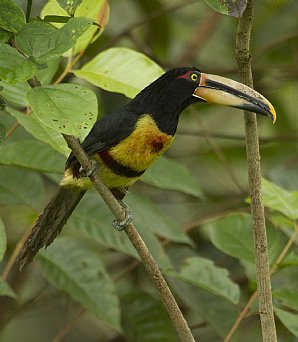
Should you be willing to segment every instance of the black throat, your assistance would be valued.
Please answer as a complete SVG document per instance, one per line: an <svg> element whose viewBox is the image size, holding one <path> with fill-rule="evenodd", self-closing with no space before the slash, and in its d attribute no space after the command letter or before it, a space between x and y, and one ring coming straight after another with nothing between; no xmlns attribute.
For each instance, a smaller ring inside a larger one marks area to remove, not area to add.
<svg viewBox="0 0 298 342"><path fill-rule="evenodd" d="M184 109L193 103L197 102L195 97L192 96L193 90L184 80L171 77L169 80L169 75L165 74L140 92L128 105L131 110L135 111L138 115L149 114L152 116L160 130L165 133L171 135L175 135L180 115Z"/></svg>

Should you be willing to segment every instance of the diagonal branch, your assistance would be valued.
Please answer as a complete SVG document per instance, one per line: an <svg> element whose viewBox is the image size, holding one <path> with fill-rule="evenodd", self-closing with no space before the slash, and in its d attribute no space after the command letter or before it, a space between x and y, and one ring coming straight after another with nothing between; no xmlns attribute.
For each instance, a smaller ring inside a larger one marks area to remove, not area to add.
<svg viewBox="0 0 298 342"><path fill-rule="evenodd" d="M276 331L273 310L268 252L268 247L266 231L264 208L262 199L261 184L261 172L259 146L258 136L256 115L249 112L245 112L246 149L248 164L248 179L251 204L251 210L253 222L253 232L255 253L256 265L256 276L259 304L259 311L262 329L263 341L270 342L277 341ZM249 48L253 16L253 0L248 0L248 4L242 17L239 21L236 39L236 58L238 65L241 82L252 87L253 83L251 65L251 58Z"/></svg>
<svg viewBox="0 0 298 342"><path fill-rule="evenodd" d="M193 342L195 341L187 324L162 274L147 247L133 224L131 224L125 228L125 232L137 251L144 265L160 296L180 338L184 342ZM119 221L122 221L126 217L123 209L108 188L103 183L98 173L92 173L89 177L96 189L112 212ZM92 172L92 164L88 157L78 142L75 137L63 134L64 138L81 165L87 174Z"/></svg>

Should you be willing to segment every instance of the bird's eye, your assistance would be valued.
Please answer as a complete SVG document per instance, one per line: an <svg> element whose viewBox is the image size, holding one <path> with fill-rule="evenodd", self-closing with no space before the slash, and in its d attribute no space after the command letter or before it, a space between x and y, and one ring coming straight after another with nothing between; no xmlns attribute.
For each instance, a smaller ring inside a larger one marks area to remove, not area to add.
<svg viewBox="0 0 298 342"><path fill-rule="evenodd" d="M198 79L198 75L194 73L193 74L192 73L190 77L192 81L197 81Z"/></svg>

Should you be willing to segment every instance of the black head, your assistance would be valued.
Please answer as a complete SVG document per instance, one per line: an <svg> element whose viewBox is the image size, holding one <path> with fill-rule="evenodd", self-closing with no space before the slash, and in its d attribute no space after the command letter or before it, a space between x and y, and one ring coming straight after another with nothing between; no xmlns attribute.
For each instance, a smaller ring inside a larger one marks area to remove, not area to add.
<svg viewBox="0 0 298 342"><path fill-rule="evenodd" d="M161 130L169 134L174 134L176 130L180 113L188 106L196 102L201 102L212 103L252 111L258 114L265 115L271 118L274 122L276 118L276 113L271 103L263 96L251 88L232 80L219 76L206 74L201 72L196 68L190 68L184 67L173 69L168 71L144 89L132 100L128 106L139 115L146 114L152 115Z"/></svg>
<svg viewBox="0 0 298 342"><path fill-rule="evenodd" d="M199 86L201 72L196 68L181 67L169 70L156 80L141 91L130 103L131 106L141 114L144 113L152 115L162 131L169 133L174 134L176 129L180 113L189 105L195 102L201 101L201 99L193 96L195 89Z"/></svg>

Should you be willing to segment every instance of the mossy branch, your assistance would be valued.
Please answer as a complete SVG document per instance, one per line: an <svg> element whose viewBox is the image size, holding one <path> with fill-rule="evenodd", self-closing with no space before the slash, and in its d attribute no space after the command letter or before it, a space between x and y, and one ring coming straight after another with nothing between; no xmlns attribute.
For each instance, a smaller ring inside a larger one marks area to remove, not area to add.
<svg viewBox="0 0 298 342"><path fill-rule="evenodd" d="M258 293L260 319L261 321L263 341L269 342L277 341L272 299L267 239L264 210L261 187L261 171L259 145L258 136L256 115L245 111L246 152L247 150L249 192L251 201L251 210L253 221L253 230L255 254L256 266L256 277ZM251 67L251 56L249 50L251 32L253 17L253 0L248 0L246 9L242 17L239 21L236 38L236 58L238 65L241 82L251 87L253 86L253 81Z"/></svg>

